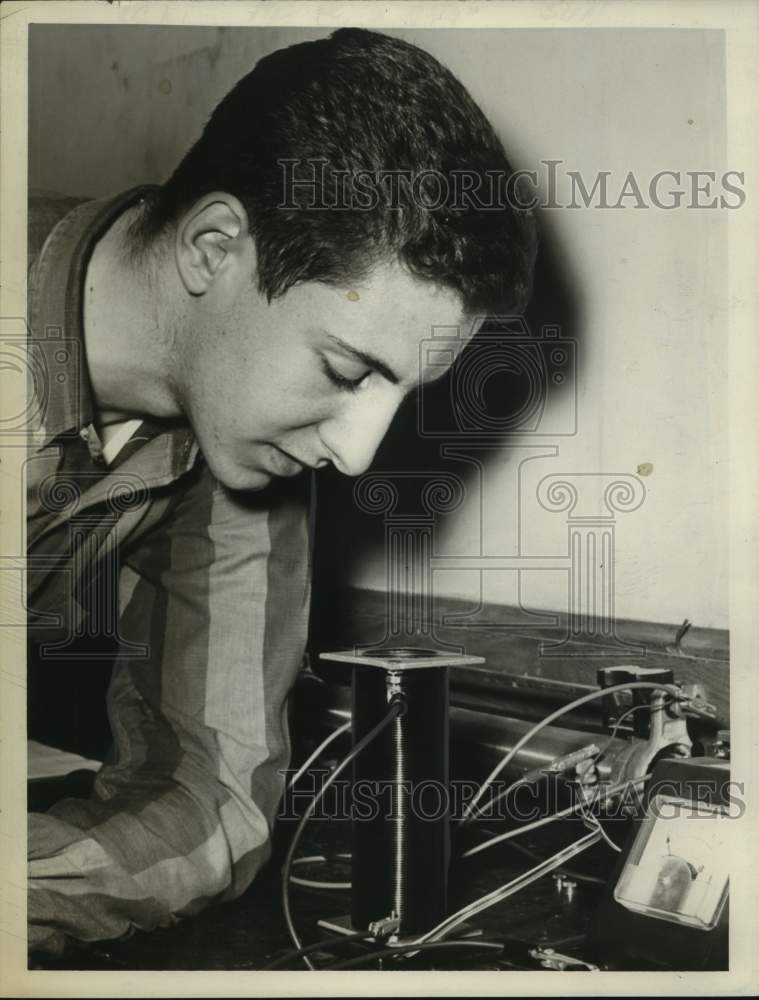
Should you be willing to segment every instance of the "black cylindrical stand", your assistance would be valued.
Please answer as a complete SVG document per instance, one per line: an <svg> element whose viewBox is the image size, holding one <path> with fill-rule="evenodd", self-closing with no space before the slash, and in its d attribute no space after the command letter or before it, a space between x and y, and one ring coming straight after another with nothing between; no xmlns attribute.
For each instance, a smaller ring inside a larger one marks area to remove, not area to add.
<svg viewBox="0 0 759 1000"><path fill-rule="evenodd" d="M449 815L448 669L441 667L405 673L380 670L370 671L354 668L353 691L353 734L355 742L376 725L387 712L387 691L393 686L405 701L406 709L354 763L352 842L352 922L358 929L393 914L400 918L399 936L418 934L439 922L445 917L450 846Z"/></svg>
<svg viewBox="0 0 759 1000"><path fill-rule="evenodd" d="M382 721L394 700L402 699L405 710L354 760L352 807L352 896L351 923L355 929L367 929L372 922L397 919L399 939L424 933L446 917L450 838L449 731L448 670L451 663L480 663L482 659L421 649L398 649L321 655L353 664L352 729L354 745Z"/></svg>

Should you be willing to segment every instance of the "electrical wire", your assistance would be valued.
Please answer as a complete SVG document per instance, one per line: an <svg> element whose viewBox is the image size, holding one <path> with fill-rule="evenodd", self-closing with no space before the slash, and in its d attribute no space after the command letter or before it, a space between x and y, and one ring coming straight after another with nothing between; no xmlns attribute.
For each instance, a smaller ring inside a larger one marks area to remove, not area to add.
<svg viewBox="0 0 759 1000"><path fill-rule="evenodd" d="M668 702L657 705L642 703L628 708L615 722L608 739L595 754L595 759L601 759L616 737L619 727L625 719L640 709L648 709L652 714L665 708L672 703L673 699ZM528 773L517 779L505 789L489 800L488 807L492 807L502 799L506 798L519 787L525 784L531 784L537 781L541 777L548 776L550 772L546 770L534 774ZM486 807L481 807L474 815L470 815L467 822L483 814Z"/></svg>
<svg viewBox="0 0 759 1000"><path fill-rule="evenodd" d="M328 746L351 728L351 721L349 720L328 735L304 762L288 783L287 787L290 791L300 778L308 771L311 766L321 755ZM351 888L351 882L333 882L314 880L292 875L289 880L294 884L306 888L330 890L347 890ZM326 862L327 859L322 856L311 856L313 857L295 859L293 864L303 864L309 862ZM350 854L337 856L350 858Z"/></svg>
<svg viewBox="0 0 759 1000"><path fill-rule="evenodd" d="M491 808L502 799L505 799L518 788L528 784L532 784L539 780L540 775L534 778L530 778L524 774L492 798L488 800L487 804L468 816L465 814L460 824L457 829L457 832L461 830L476 818L484 815L486 809Z"/></svg>
<svg viewBox="0 0 759 1000"><path fill-rule="evenodd" d="M647 708L652 714L657 711L661 711L673 703L677 699L672 699L667 702L663 702L659 705L643 704L634 705L621 714L615 722L612 728L611 733L608 739L602 746L595 757L598 759L602 758L615 738L619 728L625 719L640 709Z"/></svg>
<svg viewBox="0 0 759 1000"><path fill-rule="evenodd" d="M288 959L301 956L310 970L316 969L306 956L317 949L320 943L303 949L293 922L289 898L289 883L309 888L345 890L351 888L351 882L321 882L291 875L293 865L327 860L321 856L294 859L295 849L308 819L329 787L338 776L381 731L402 713L403 703L398 701L396 710L391 710L378 726L365 736L333 771L307 808L293 837L283 868L282 892L284 913L289 933L296 947ZM673 694L674 686L648 682L632 682L594 691L562 707L531 728L504 757L487 778L464 813L461 825L469 823L483 813L483 808L475 810L485 791L525 744L542 729L561 716L594 699L618 691L638 688L661 689ZM594 825L590 835L596 843L600 836L616 851L622 851L606 833L598 819L587 812L584 803L578 801L576 805L544 819L493 838L468 850L461 857L470 856L510 837L530 830L549 822L580 811L585 819ZM351 727L350 720L331 733L304 762L288 784L291 789L328 746ZM483 905L483 900L490 900L492 893L474 905L491 906L519 889L522 879L540 871L535 877L542 877L544 866L551 864L545 871L552 871L562 863L553 864L557 855L541 863L525 875L501 888L504 894ZM597 756L601 756L612 742L621 723L637 709L652 706L636 705L626 711L617 719L610 738ZM530 782L524 775L489 801L491 806L521 785ZM610 790L604 797L604 801L617 791L646 779L639 779ZM360 932L355 935L349 935L340 940L365 938L369 935ZM464 908L468 914L452 925L450 929L469 917L468 908ZM455 914L443 923L455 918Z"/></svg>
<svg viewBox="0 0 759 1000"><path fill-rule="evenodd" d="M602 838L608 846L618 853L622 853L622 848L617 845L608 834L603 827L599 819L588 812L586 804L582 802L580 810L582 816L587 826L598 831Z"/></svg>
<svg viewBox="0 0 759 1000"><path fill-rule="evenodd" d="M616 737L617 732L624 721L640 709L648 709L651 714L662 711L676 699L655 705L649 704L640 704L631 706L618 717L613 726L609 738L602 746L596 755L596 759L602 758ZM601 822L583 807L581 811L583 815L593 827L598 829L608 846L618 853L622 853L622 848L615 842L604 828Z"/></svg>
<svg viewBox="0 0 759 1000"><path fill-rule="evenodd" d="M350 882L330 882L306 879L301 877L291 876L290 883L301 887L322 890L348 890L352 887Z"/></svg>
<svg viewBox="0 0 759 1000"><path fill-rule="evenodd" d="M549 948L554 948L561 946L565 946L578 943L586 940L588 934L584 933L582 934L576 934L567 936L563 938L546 941L541 940L535 943L542 949Z"/></svg>
<svg viewBox="0 0 759 1000"><path fill-rule="evenodd" d="M604 886L608 884L607 880L599 877L576 871L563 865L556 873L577 881L592 884ZM508 846L534 861L539 861L543 860L539 854L535 851L518 843L516 840L512 840ZM492 829L484 832L492 837ZM549 945L555 942L548 942Z"/></svg>
<svg viewBox="0 0 759 1000"><path fill-rule="evenodd" d="M308 888L332 890L347 890L351 888L351 882L334 882L314 880L296 876L291 874L290 879L290 883L300 886ZM313 855L297 858L293 860L293 866L310 863L312 864L321 863L327 863L329 859L322 855ZM345 860L351 860L351 853L341 853L334 855L334 858Z"/></svg>
<svg viewBox="0 0 759 1000"><path fill-rule="evenodd" d="M458 926L477 914L507 898L563 865L565 861L571 858L597 843L600 839L600 835L596 829L516 878L467 905L449 916L434 928L419 938L419 943L440 940Z"/></svg>
<svg viewBox="0 0 759 1000"><path fill-rule="evenodd" d="M648 708L651 713L664 707L663 704L656 706L644 703L634 705L627 709L618 717L613 726L609 737L599 750L597 757L603 757L611 744L615 739L620 726L626 719L640 709L644 708Z"/></svg>
<svg viewBox="0 0 759 1000"><path fill-rule="evenodd" d="M296 783L308 770L313 763L331 743L344 733L350 729L352 721L348 721L337 729L330 733L306 760L291 779L288 784L288 789L292 789Z"/></svg>
<svg viewBox="0 0 759 1000"><path fill-rule="evenodd" d="M600 838L599 833L595 830L588 834L509 882L467 905L448 917L438 925L421 937L420 941L434 940L443 937L457 926L483 910L498 903L562 866L565 861L598 842Z"/></svg>
<svg viewBox="0 0 759 1000"><path fill-rule="evenodd" d="M563 818L573 815L582 810L584 803L577 802L555 813L493 837L473 847L462 853L461 858L472 856L496 844L527 833ZM619 793L643 783L652 776L648 774L639 778L631 779L609 788L600 799L600 805Z"/></svg>
<svg viewBox="0 0 759 1000"><path fill-rule="evenodd" d="M336 970L352 968L380 959L393 959L406 954L414 954L421 952L467 947L476 950L502 953L504 947L502 943L465 940L456 940L454 941L440 941L418 944L410 944L398 947L387 947L383 949L378 949L350 959L340 961L324 968L328 970Z"/></svg>
<svg viewBox="0 0 759 1000"><path fill-rule="evenodd" d="M320 950L329 950L338 945L350 942L356 942L360 940L374 940L374 935L367 931L361 931L343 935L333 935L303 947L292 949L277 959L262 967L261 971L273 970L281 967L296 959Z"/></svg>
<svg viewBox="0 0 759 1000"><path fill-rule="evenodd" d="M298 843L308 820L329 788L339 776L374 739L397 718L406 712L406 704L403 698L396 695L390 701L390 709L384 718L371 730L360 739L337 767L333 770L307 807L299 822L288 849L282 869L281 891L283 911L288 930L296 949L303 948L292 917L289 892L291 871ZM315 971L315 967L306 955L302 955L303 961L310 970Z"/></svg>
<svg viewBox="0 0 759 1000"><path fill-rule="evenodd" d="M467 806L461 821L462 826L475 819L483 811L476 809L477 804L498 775L504 770L522 748L540 731L564 715L589 702L620 691L637 690L663 690L675 698L682 693L675 686L651 681L638 681L614 685L604 688L600 688L578 698L554 711L528 730L515 744L501 760L487 777L472 800Z"/></svg>

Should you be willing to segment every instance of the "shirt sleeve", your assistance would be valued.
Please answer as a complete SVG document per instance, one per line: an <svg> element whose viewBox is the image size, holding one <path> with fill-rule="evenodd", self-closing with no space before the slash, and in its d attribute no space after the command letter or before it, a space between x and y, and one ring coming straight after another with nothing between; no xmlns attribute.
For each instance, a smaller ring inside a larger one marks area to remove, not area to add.
<svg viewBox="0 0 759 1000"><path fill-rule="evenodd" d="M108 696L108 711L114 741L111 759L100 770L90 799L65 799L46 813L29 815L29 947L55 949L68 934L83 941L118 937L135 927L148 930L242 893L269 855L271 827L282 791L290 751L285 699L300 666L306 642L310 583L307 476L276 483L260 493L237 495L218 485L205 468L159 529L155 529L123 557L119 581L121 654L116 662Z"/></svg>

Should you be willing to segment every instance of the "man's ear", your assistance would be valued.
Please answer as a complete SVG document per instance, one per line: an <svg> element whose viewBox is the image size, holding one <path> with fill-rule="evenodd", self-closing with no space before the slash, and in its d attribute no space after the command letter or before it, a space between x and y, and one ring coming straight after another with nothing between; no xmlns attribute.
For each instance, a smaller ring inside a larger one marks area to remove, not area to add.
<svg viewBox="0 0 759 1000"><path fill-rule="evenodd" d="M189 293L196 296L205 294L217 279L225 263L243 253L249 232L248 218L244 207L237 197L228 193L216 192L204 196L192 205L180 218L176 233L175 253L177 269L182 283Z"/></svg>

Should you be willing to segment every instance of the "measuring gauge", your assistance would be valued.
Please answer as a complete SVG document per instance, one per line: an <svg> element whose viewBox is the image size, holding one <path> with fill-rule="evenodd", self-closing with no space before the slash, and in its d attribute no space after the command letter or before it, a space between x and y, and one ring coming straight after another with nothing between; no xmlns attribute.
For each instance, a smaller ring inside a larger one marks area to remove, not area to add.
<svg viewBox="0 0 759 1000"><path fill-rule="evenodd" d="M729 878L728 867L729 853L726 849L726 813L721 807L658 794L649 803L649 814L642 824L614 891L615 900L627 908L653 917L707 930L715 928L727 898Z"/></svg>
<svg viewBox="0 0 759 1000"><path fill-rule="evenodd" d="M635 813L629 835L591 925L587 957L609 969L724 969L728 968L729 870L735 859L730 848L732 830L731 809L733 803L729 761L712 758L664 758L657 763L640 802L633 807Z"/></svg>

